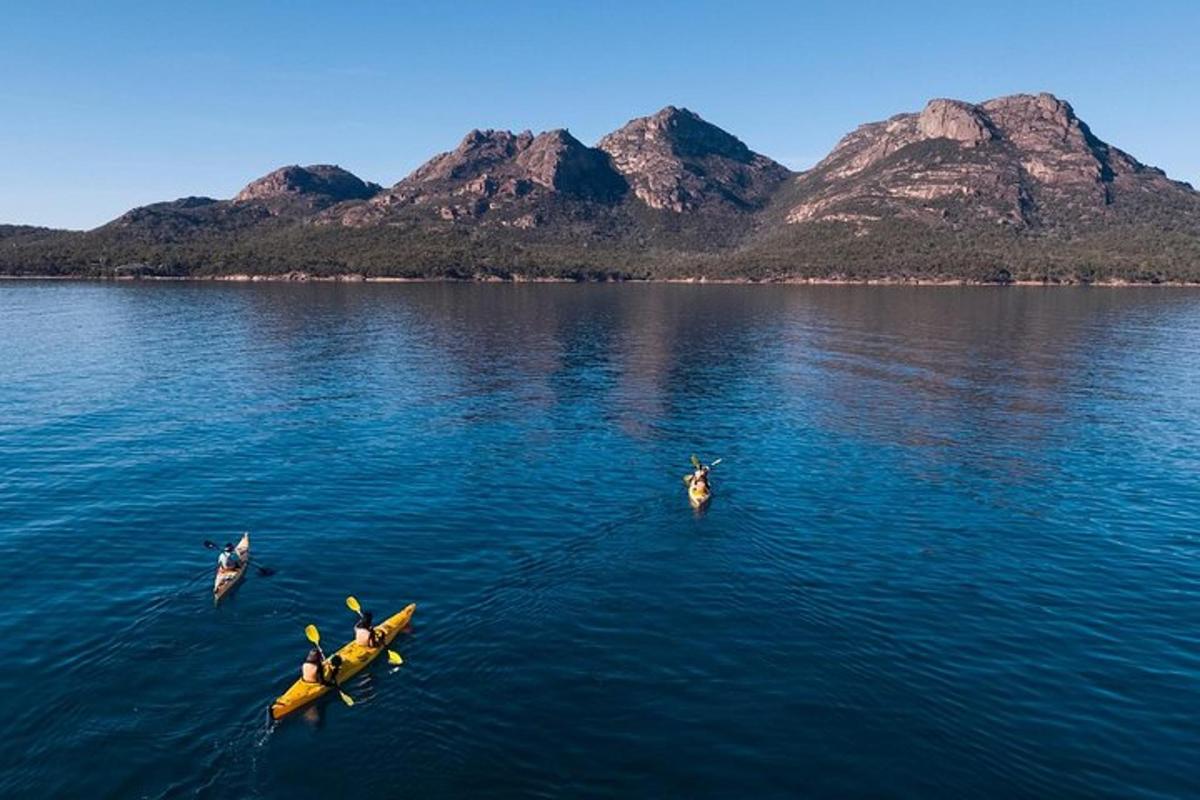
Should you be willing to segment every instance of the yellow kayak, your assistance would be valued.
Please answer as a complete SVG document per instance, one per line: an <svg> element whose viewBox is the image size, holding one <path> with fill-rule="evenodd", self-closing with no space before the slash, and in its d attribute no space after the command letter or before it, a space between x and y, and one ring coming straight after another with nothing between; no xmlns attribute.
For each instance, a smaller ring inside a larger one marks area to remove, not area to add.
<svg viewBox="0 0 1200 800"><path fill-rule="evenodd" d="M695 483L689 483L688 488L688 492L689 500L693 506L698 508L704 505L711 499L712 493L710 488L706 486L700 486Z"/></svg>
<svg viewBox="0 0 1200 800"><path fill-rule="evenodd" d="M364 669L379 655L384 652L400 631L408 625L415 610L415 604L411 604L374 628L382 635L381 645L375 648L365 647L351 641L336 652L344 660L338 676L338 684L342 684ZM270 706L270 715L273 720L277 720L301 708L327 693L332 687L322 684L298 680Z"/></svg>
<svg viewBox="0 0 1200 800"><path fill-rule="evenodd" d="M213 590L214 601L218 603L242 578L248 566L249 558L249 535L245 533L236 547L235 551L239 557L240 565L236 570L224 570L218 566L215 577Z"/></svg>

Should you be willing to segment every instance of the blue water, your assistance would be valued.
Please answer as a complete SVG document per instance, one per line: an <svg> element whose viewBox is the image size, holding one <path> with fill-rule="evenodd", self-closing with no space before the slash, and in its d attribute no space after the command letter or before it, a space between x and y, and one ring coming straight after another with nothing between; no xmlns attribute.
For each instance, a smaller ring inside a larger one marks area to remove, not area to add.
<svg viewBox="0 0 1200 800"><path fill-rule="evenodd" d="M0 284L0 720L0 797L338 797L355 789L373 797L1198 797L1200 780L1200 292L1178 289L397 285L6 283ZM263 712L296 675L310 621L334 644L351 636L350 593L381 615L418 602L413 628L396 641L404 666L376 665L349 683L353 709L332 698L272 728ZM230 539L251 530L255 557L276 574L253 574L217 609L209 598L214 555L201 542ZM722 458L708 512L690 510L680 480L690 453Z"/></svg>

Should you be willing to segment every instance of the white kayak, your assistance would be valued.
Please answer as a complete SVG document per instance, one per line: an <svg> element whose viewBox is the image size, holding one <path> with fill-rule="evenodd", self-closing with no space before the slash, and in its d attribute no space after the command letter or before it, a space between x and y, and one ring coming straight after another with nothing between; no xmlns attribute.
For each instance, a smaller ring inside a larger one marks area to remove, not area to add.
<svg viewBox="0 0 1200 800"><path fill-rule="evenodd" d="M219 602L243 577L248 566L249 560L249 535L245 532L235 549L240 561L239 567L233 570L226 570L218 566L215 577L213 591L215 602Z"/></svg>

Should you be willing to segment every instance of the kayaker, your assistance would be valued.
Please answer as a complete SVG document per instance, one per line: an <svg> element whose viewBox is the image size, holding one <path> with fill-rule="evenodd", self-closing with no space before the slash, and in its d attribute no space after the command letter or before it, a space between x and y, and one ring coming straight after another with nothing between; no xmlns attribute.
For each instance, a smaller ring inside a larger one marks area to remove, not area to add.
<svg viewBox="0 0 1200 800"><path fill-rule="evenodd" d="M227 543L218 558L218 566L222 571L231 572L235 572L241 565L241 559L232 543Z"/></svg>
<svg viewBox="0 0 1200 800"><path fill-rule="evenodd" d="M705 465L701 465L695 469L695 471L684 479L690 489L708 491L708 474L711 468Z"/></svg>
<svg viewBox="0 0 1200 800"><path fill-rule="evenodd" d="M302 665L301 674L301 678L304 682L317 684L321 682L321 678L322 668L324 664L324 658L320 649L314 648L310 651Z"/></svg>
<svg viewBox="0 0 1200 800"><path fill-rule="evenodd" d="M327 661L319 648L312 648L302 665L301 674L301 681L315 684L319 683L331 686L337 685L337 676L343 662L342 656L335 654Z"/></svg>
<svg viewBox="0 0 1200 800"><path fill-rule="evenodd" d="M338 686L338 674L343 662L342 656L335 654L327 661L323 682L329 686Z"/></svg>
<svg viewBox="0 0 1200 800"><path fill-rule="evenodd" d="M355 625L354 633L355 637L355 641L359 646L374 648L379 646L379 635L373 626L373 612L364 610Z"/></svg>

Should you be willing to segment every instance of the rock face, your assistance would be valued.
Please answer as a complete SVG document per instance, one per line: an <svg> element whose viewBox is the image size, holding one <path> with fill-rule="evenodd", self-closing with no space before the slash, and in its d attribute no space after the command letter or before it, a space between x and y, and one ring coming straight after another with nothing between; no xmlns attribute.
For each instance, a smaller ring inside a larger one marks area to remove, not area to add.
<svg viewBox="0 0 1200 800"><path fill-rule="evenodd" d="M601 150L584 146L566 131L560 129L538 135L516 158L517 164L524 169L535 184L569 195L609 203L619 201L629 189L626 181L613 167L607 155Z"/></svg>
<svg viewBox="0 0 1200 800"><path fill-rule="evenodd" d="M929 102L917 119L917 133L921 139L945 138L959 142L967 146L975 146L996 138L990 120L976 107L961 101L942 99L936 99Z"/></svg>
<svg viewBox="0 0 1200 800"><path fill-rule="evenodd" d="M379 192L380 188L377 184L364 182L353 174L335 165L312 165L305 167L293 165L280 168L250 183L235 196L234 203L261 203L275 214L298 210L315 211L346 201L369 199Z"/></svg>
<svg viewBox="0 0 1200 800"><path fill-rule="evenodd" d="M1023 173L1042 189L1053 194L1065 195L1062 199L1095 207L1113 203L1118 177L1122 182L1140 177L1167 188L1162 173L1148 168L1126 154L1099 141L1075 115L1071 105L1049 94L1019 95L991 100L980 107L1004 133L1005 138L1013 147ZM1076 198L1065 197L1068 193L1078 193Z"/></svg>
<svg viewBox="0 0 1200 800"><path fill-rule="evenodd" d="M436 156L418 168L398 185L435 184L439 182L459 181L480 176L514 161L517 155L532 144L534 137L528 130L517 135L509 131L483 130L475 129L466 135L455 150Z"/></svg>
<svg viewBox="0 0 1200 800"><path fill-rule="evenodd" d="M976 105L955 100L933 99L920 114L901 114L883 122L866 124L844 138L822 162L797 178L786 193L791 202L786 211L787 222L835 221L865 224L891 217L957 222L989 221L1018 226L1058 226L1103 218L1119 205L1138 207L1146 193L1193 193L1096 138L1067 103L1049 94L1007 96Z"/></svg>
<svg viewBox="0 0 1200 800"><path fill-rule="evenodd" d="M764 204L778 185L790 175L788 170L770 159L753 152L741 141L686 109L668 106L652 116L634 119L618 130L602 138L598 146L610 155L615 166L628 180L637 198L652 208L681 213L715 207L744 211L757 209Z"/></svg>
<svg viewBox="0 0 1200 800"><path fill-rule="evenodd" d="M523 228L536 227L538 218L528 210L541 201L556 200L610 204L619 202L629 189L623 177L618 174L603 151L585 146L564 129L540 133L474 130L466 135L455 150L438 155L391 188L363 206L350 209L339 217L343 224L357 226L376 224L403 209L414 206L431 208L438 219L450 221L486 221Z"/></svg>

